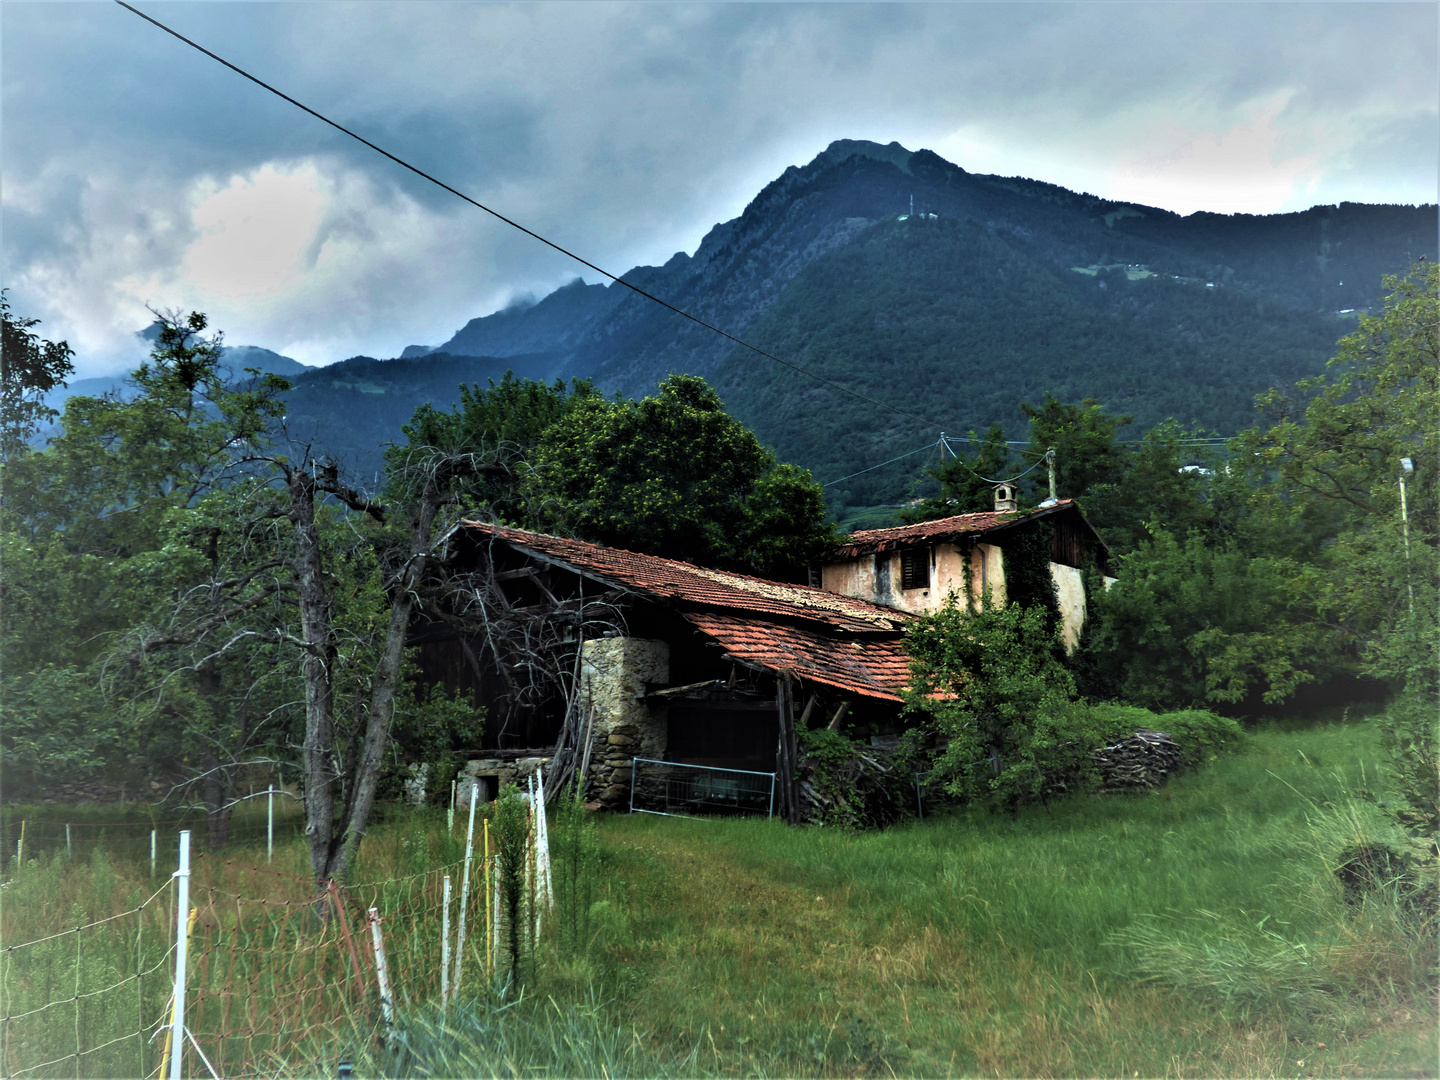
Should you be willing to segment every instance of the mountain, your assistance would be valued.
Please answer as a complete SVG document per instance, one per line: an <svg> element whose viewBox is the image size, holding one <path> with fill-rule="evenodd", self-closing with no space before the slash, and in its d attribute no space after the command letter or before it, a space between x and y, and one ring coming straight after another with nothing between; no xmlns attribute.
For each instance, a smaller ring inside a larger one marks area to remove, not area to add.
<svg viewBox="0 0 1440 1080"><path fill-rule="evenodd" d="M546 379L566 358L552 354L508 356L504 359L453 355L437 351L414 357L385 360L358 356L320 368L309 368L292 379L292 389L286 396L285 428L290 439L336 457L365 484L378 484L385 443L401 439L401 428L421 403L432 402L442 408L458 400L459 385L499 380L510 369L519 377Z"/></svg>
<svg viewBox="0 0 1440 1080"><path fill-rule="evenodd" d="M412 346L394 361L357 357L316 370L261 349L226 350L239 367L257 366L292 378L286 425L291 435L339 457L364 478L379 472L383 447L423 401L443 407L458 399L458 384L498 378L508 369L530 378L589 377L606 390L643 396L671 371L695 372L713 382L732 411L780 455L829 482L934 443L942 428L954 436L1002 422L1011 438L1025 438L1021 401L1097 399L1113 412L1135 416L1127 438L1168 417L1227 435L1254 422L1253 395L1319 372L1360 311L1379 303L1382 277L1436 254L1437 208L1344 204L1279 215L1177 214L1147 206L1109 201L1035 180L973 174L927 150L841 139L803 167L791 167L762 190L739 217L712 227L694 253L626 271L624 279L785 360L924 421L842 394L680 317L622 287L573 281L542 298L471 320L441 346ZM928 455L918 454L828 488L834 510L896 503L910 493Z"/></svg>
<svg viewBox="0 0 1440 1080"><path fill-rule="evenodd" d="M291 358L262 347L245 345L222 347L222 368L234 379L240 379L248 369L257 369L263 374L276 374L292 378L315 370ZM48 395L46 401L52 408L63 409L63 402L73 395L100 396L108 393L126 394L127 376L116 375L71 380L66 387L58 388ZM150 341L155 340L152 327L136 335Z"/></svg>
<svg viewBox="0 0 1440 1080"><path fill-rule="evenodd" d="M438 353L549 358L543 374L592 377L604 388L641 396L672 370L700 373L717 386L731 409L784 457L812 468L822 482L865 468L931 441L941 427L958 434L1000 421L1014 437L1024 437L1019 402L1090 397L1136 417L1134 432L1168 417L1227 434L1253 422L1253 395L1319 372L1356 314L1380 300L1381 278L1435 252L1438 208L1344 204L1283 215L1176 214L1151 207L1108 201L1034 180L972 174L928 151L840 140L804 167L786 169L736 219L714 226L691 257L679 252L662 266L635 267L624 279L792 363L933 422L934 428L842 395L685 320L618 285L569 284L537 302L469 321ZM896 500L914 468L899 466L855 479L838 501L855 505Z"/></svg>

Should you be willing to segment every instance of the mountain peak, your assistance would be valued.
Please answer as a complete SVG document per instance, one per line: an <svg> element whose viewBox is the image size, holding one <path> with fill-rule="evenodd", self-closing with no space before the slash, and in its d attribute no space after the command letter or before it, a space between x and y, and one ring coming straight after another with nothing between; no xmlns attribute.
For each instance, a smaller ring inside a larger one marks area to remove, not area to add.
<svg viewBox="0 0 1440 1080"><path fill-rule="evenodd" d="M909 163L912 153L897 141L884 145L868 140L839 139L834 141L809 164L813 166L825 166L838 164L853 156L859 156L893 164L905 172L910 172Z"/></svg>

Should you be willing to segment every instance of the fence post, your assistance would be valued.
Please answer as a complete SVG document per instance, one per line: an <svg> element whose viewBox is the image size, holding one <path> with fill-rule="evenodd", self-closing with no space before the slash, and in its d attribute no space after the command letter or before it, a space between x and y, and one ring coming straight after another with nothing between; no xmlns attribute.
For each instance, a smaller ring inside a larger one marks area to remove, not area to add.
<svg viewBox="0 0 1440 1080"><path fill-rule="evenodd" d="M150 875L153 879L156 873L157 851L157 830L152 829L150 836Z"/></svg>
<svg viewBox="0 0 1440 1080"><path fill-rule="evenodd" d="M23 866L24 862L23 857L25 833L26 829L26 820L22 818L17 847L17 854L16 856L18 868L23 871Z"/></svg>
<svg viewBox="0 0 1440 1080"><path fill-rule="evenodd" d="M454 822L454 812L456 797L456 781L452 779L451 784L450 800L447 815L447 833L453 838Z"/></svg>
<svg viewBox="0 0 1440 1080"><path fill-rule="evenodd" d="M376 961L377 978L379 986L381 1007L388 1034L393 1034L394 1022L393 1001L390 990L379 915L377 907L371 907L368 912Z"/></svg>
<svg viewBox="0 0 1440 1080"><path fill-rule="evenodd" d="M73 859L73 854L71 838L71 827L68 822L65 826L67 856L67 860Z"/></svg>
<svg viewBox="0 0 1440 1080"><path fill-rule="evenodd" d="M454 991L453 995L457 1003L460 990L466 929L466 911L470 887L471 869L473 850L473 836L476 805L478 801L478 779L472 777L470 806L463 874L457 936Z"/></svg>
<svg viewBox="0 0 1440 1080"><path fill-rule="evenodd" d="M448 1006L449 984L450 950L449 928L450 924L451 878L448 874L443 877L442 945L441 966L441 1007L443 1012Z"/></svg>
<svg viewBox="0 0 1440 1080"><path fill-rule="evenodd" d="M484 823L482 870L485 876L486 937L485 942L486 971L488 980L493 984L496 951L494 945L497 922L492 911L492 862L489 823L487 818Z"/></svg>
<svg viewBox="0 0 1440 1080"><path fill-rule="evenodd" d="M541 877L544 898L547 908L554 909L554 894L545 798L543 768L537 766L536 777L536 795L538 799L537 822L538 826L539 854L538 861L542 864Z"/></svg>
<svg viewBox="0 0 1440 1080"><path fill-rule="evenodd" d="M267 862L273 861L273 829L274 819L273 815L274 805L273 797L274 793L274 786L272 782L267 789Z"/></svg>
<svg viewBox="0 0 1440 1080"><path fill-rule="evenodd" d="M190 830L182 830L179 835L179 864L175 876L177 880L177 895L176 958L170 1048L170 1080L181 1080L182 1059L185 1035L184 1018L185 989L188 941L190 854Z"/></svg>

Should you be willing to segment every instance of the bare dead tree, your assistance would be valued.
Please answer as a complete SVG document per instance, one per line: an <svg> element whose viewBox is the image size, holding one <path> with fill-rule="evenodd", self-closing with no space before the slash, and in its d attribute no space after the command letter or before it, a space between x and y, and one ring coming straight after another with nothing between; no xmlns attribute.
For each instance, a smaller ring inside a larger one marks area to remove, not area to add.
<svg viewBox="0 0 1440 1080"><path fill-rule="evenodd" d="M547 795L555 795L575 774L583 744L586 713L580 700L582 647L585 640L626 634L624 593L618 590L599 590L591 597L585 593L585 578L580 577L576 596L556 596L538 575L521 574L534 584L543 598L537 602L518 604L506 589L493 558L495 538L491 537L477 567L436 582L434 612L462 633L479 631L494 670L506 682L505 700L490 703L502 710L502 729L517 712L561 701L563 716L546 781Z"/></svg>

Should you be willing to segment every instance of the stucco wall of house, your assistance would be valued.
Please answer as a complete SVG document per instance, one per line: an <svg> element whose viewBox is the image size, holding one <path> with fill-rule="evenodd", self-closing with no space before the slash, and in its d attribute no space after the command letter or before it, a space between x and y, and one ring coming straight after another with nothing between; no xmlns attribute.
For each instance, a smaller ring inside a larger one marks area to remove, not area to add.
<svg viewBox="0 0 1440 1080"><path fill-rule="evenodd" d="M1057 598L1062 620L1062 631L1067 652L1073 651L1078 642L1086 615L1086 600L1082 573L1078 568L1052 562L1049 565L1051 575L1056 587Z"/></svg>
<svg viewBox="0 0 1440 1080"><path fill-rule="evenodd" d="M974 600L978 603L988 582L994 601L1003 604L1005 595L1002 551L996 545L976 544L968 559L954 543L938 543L930 549L932 567L928 589L902 589L902 560L900 551L886 552L823 565L821 569L821 587L828 591L919 614L940 609L952 592L962 604L965 596L965 577L969 574Z"/></svg>

